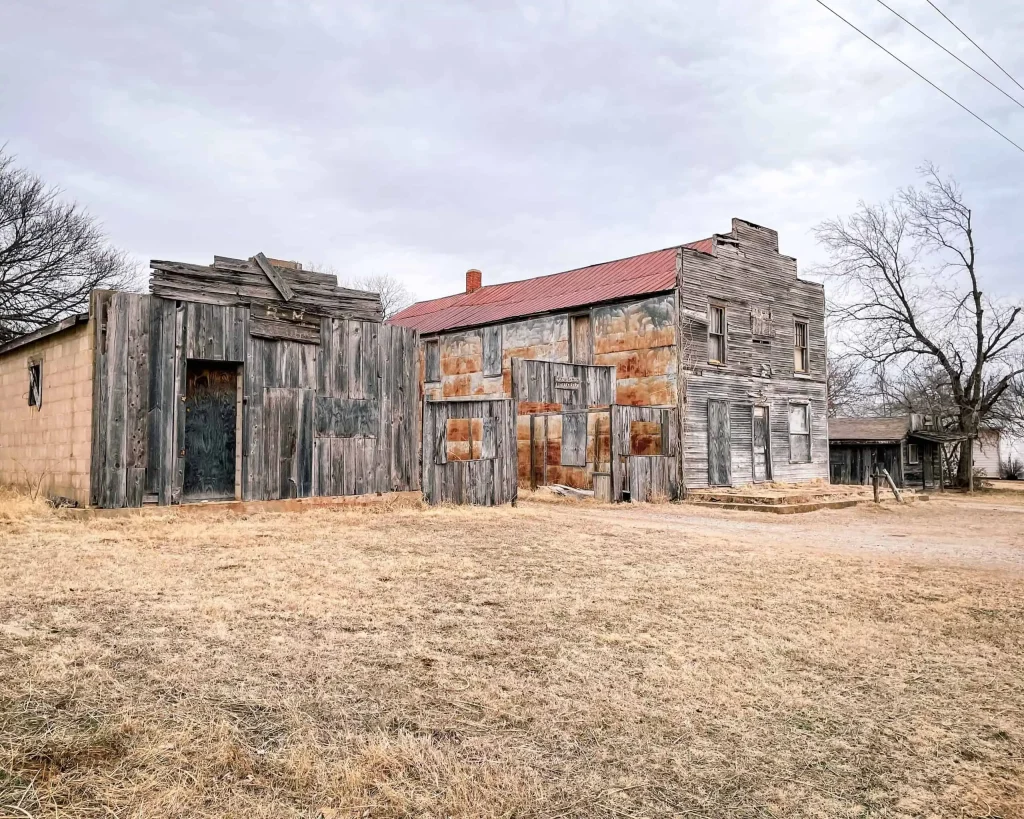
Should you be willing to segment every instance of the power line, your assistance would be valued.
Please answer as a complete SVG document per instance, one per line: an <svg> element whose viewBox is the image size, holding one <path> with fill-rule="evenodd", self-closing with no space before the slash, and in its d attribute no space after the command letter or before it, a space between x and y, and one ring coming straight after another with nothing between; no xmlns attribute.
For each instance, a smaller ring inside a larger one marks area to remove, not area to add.
<svg viewBox="0 0 1024 819"><path fill-rule="evenodd" d="M968 35L930 0L926 0L932 7L936 11L973 45L995 65L1013 82L1024 91L1024 85L1022 85L977 43Z"/></svg>
<svg viewBox="0 0 1024 819"><path fill-rule="evenodd" d="M1003 89L947 48L937 41L882 0L875 0L881 5L892 13L905 23L913 28L919 33L967 68L980 78L998 91L1019 107L1024 109L1024 104Z"/></svg>
<svg viewBox="0 0 1024 819"><path fill-rule="evenodd" d="M837 12L821 0L814 0L820 5L830 12L871 42L884 51L913 73L955 104L1002 138L1024 155L1024 148L985 120L980 116L960 102L886 48Z"/></svg>

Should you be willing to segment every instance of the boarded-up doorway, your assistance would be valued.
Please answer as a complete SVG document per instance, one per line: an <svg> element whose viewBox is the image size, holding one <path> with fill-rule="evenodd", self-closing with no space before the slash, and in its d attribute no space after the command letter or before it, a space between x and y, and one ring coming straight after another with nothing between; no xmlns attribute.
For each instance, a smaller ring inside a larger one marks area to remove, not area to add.
<svg viewBox="0 0 1024 819"><path fill-rule="evenodd" d="M188 360L186 367L186 383L184 437L184 469L182 497L185 502L192 501L234 498L236 481L236 414L238 381L236 364L192 360Z"/></svg>
<svg viewBox="0 0 1024 819"><path fill-rule="evenodd" d="M731 432L729 414L729 402L721 399L708 399L708 454L709 484L713 486L725 486L731 484Z"/></svg>
<svg viewBox="0 0 1024 819"><path fill-rule="evenodd" d="M310 389L282 388L266 388L264 400L265 423L264 434L265 498L269 500L308 497L312 494L313 452L313 409L315 392ZM366 469L371 465L363 464L361 468Z"/></svg>
<svg viewBox="0 0 1024 819"><path fill-rule="evenodd" d="M758 482L771 481L771 462L769 424L769 407L754 405L753 410L753 427L752 431L753 449L753 481Z"/></svg>

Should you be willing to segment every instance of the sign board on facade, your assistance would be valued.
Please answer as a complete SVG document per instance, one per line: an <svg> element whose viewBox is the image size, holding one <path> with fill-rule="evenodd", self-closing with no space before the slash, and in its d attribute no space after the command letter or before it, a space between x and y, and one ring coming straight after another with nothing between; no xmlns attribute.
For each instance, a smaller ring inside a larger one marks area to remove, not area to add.
<svg viewBox="0 0 1024 819"><path fill-rule="evenodd" d="M770 308L756 307L751 307L751 332L753 336L765 338L775 338L775 331L772 314Z"/></svg>
<svg viewBox="0 0 1024 819"><path fill-rule="evenodd" d="M555 376L555 388L565 390L575 390L579 389L581 385L581 381L579 378L571 377L561 377Z"/></svg>

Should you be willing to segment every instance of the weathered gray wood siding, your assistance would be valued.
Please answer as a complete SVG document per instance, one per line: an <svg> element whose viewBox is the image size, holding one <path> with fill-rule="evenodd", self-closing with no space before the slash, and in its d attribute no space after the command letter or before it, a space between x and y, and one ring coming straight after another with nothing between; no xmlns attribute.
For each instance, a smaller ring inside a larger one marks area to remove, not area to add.
<svg viewBox="0 0 1024 819"><path fill-rule="evenodd" d="M318 420L314 440L314 493L320 495L344 495L419 489L418 438L418 415L419 395L417 377L418 338L415 332L402 327L324 318L322 326L315 416Z"/></svg>
<svg viewBox="0 0 1024 819"><path fill-rule="evenodd" d="M614 366L558 363L549 361L517 358L511 361L511 394L516 403L517 429L517 449L519 480L524 486L560 484L586 489L593 488L593 473L609 460L610 447L607 414L602 418L593 413L572 415L572 411L607 406L614 402L616 393L616 371ZM533 419L537 413L568 413Z"/></svg>
<svg viewBox="0 0 1024 819"><path fill-rule="evenodd" d="M773 479L780 481L801 481L828 478L828 447L825 390L824 298L822 285L797 279L796 260L779 254L776 232L734 219L732 234L718 239L714 256L687 249L680 249L679 323L682 342L679 348L680 368L686 375L681 389L685 402L685 485L694 488L709 486L708 433L709 399L725 400L729 405L731 484L740 485L753 482L753 450L752 405L768 405ZM789 408L792 402L810 405L810 463L795 462L790 453ZM726 310L727 360L722 366L709 364L707 343L709 304L722 305ZM797 318L807 321L809 333L809 366L807 374L794 373L794 323ZM755 328L763 335L755 341Z"/></svg>
<svg viewBox="0 0 1024 819"><path fill-rule="evenodd" d="M616 404L611 407L612 443L613 448L612 469L612 495L615 500L622 499L624 491L629 491L631 502L647 502L659 500L674 500L680 496L680 484L678 472L678 427L676 421L676 410L672 408L629 406ZM663 436L662 454L658 456L644 455L632 455L631 450L631 424L636 421L653 422L661 425Z"/></svg>
<svg viewBox="0 0 1024 819"><path fill-rule="evenodd" d="M280 291L256 261L215 256L213 265L207 266L159 260L151 261L151 293L170 300L226 306L267 307L278 309L286 307L315 314L374 321L383 319L379 294L339 287L336 276L274 265L270 268L275 277L286 285L292 296L284 301ZM267 316L256 316L260 322L267 320Z"/></svg>
<svg viewBox="0 0 1024 819"><path fill-rule="evenodd" d="M482 505L501 505L516 500L518 485L516 463L514 402L509 399L469 399L441 401L426 400L423 405L422 470L423 497L431 505L446 503ZM471 460L449 461L447 457L447 423L449 419L476 419L493 419L494 439L483 453L486 457Z"/></svg>
<svg viewBox="0 0 1024 819"><path fill-rule="evenodd" d="M242 372L240 495L247 500L414 490L419 488L418 437L417 334L413 330L348 319L324 318L316 344L281 338L269 338L251 333L248 307L168 300L151 295L95 291L92 310L96 321L93 430L91 458L91 503L103 507L139 506L145 503L180 503L184 472L184 413L182 409L189 360L237 363Z"/></svg>
<svg viewBox="0 0 1024 819"><path fill-rule="evenodd" d="M512 374L512 386L511 395L516 403L521 405L520 412L527 413L539 405L556 409L577 409L609 405L615 401L615 367L607 366L559 363L548 361L516 358L511 362ZM566 382L579 382L579 387L566 388Z"/></svg>

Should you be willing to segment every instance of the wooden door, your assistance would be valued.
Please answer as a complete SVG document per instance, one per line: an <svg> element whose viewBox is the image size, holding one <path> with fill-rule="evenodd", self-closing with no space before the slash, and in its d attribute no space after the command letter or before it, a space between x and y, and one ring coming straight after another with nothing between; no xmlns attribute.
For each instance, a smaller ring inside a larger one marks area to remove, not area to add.
<svg viewBox="0 0 1024 819"><path fill-rule="evenodd" d="M752 431L753 447L753 478L756 483L771 480L771 472L769 418L769 409L764 406L753 406L753 427Z"/></svg>
<svg viewBox="0 0 1024 819"><path fill-rule="evenodd" d="M236 479L236 435L237 365L189 360L186 367L186 389L184 435L184 473L182 489L182 501L191 501L234 498Z"/></svg>
<svg viewBox="0 0 1024 819"><path fill-rule="evenodd" d="M590 315L579 315L570 317L571 343L572 347L571 354L572 363L588 365L593 364L593 343Z"/></svg>
<svg viewBox="0 0 1024 819"><path fill-rule="evenodd" d="M266 388L264 403L265 422L264 427L265 499L269 500L310 496L312 492L313 399L314 391L310 389L290 388Z"/></svg>
<svg viewBox="0 0 1024 819"><path fill-rule="evenodd" d="M731 485L731 434L729 414L729 402L721 399L708 399L708 452L709 484L713 486Z"/></svg>

